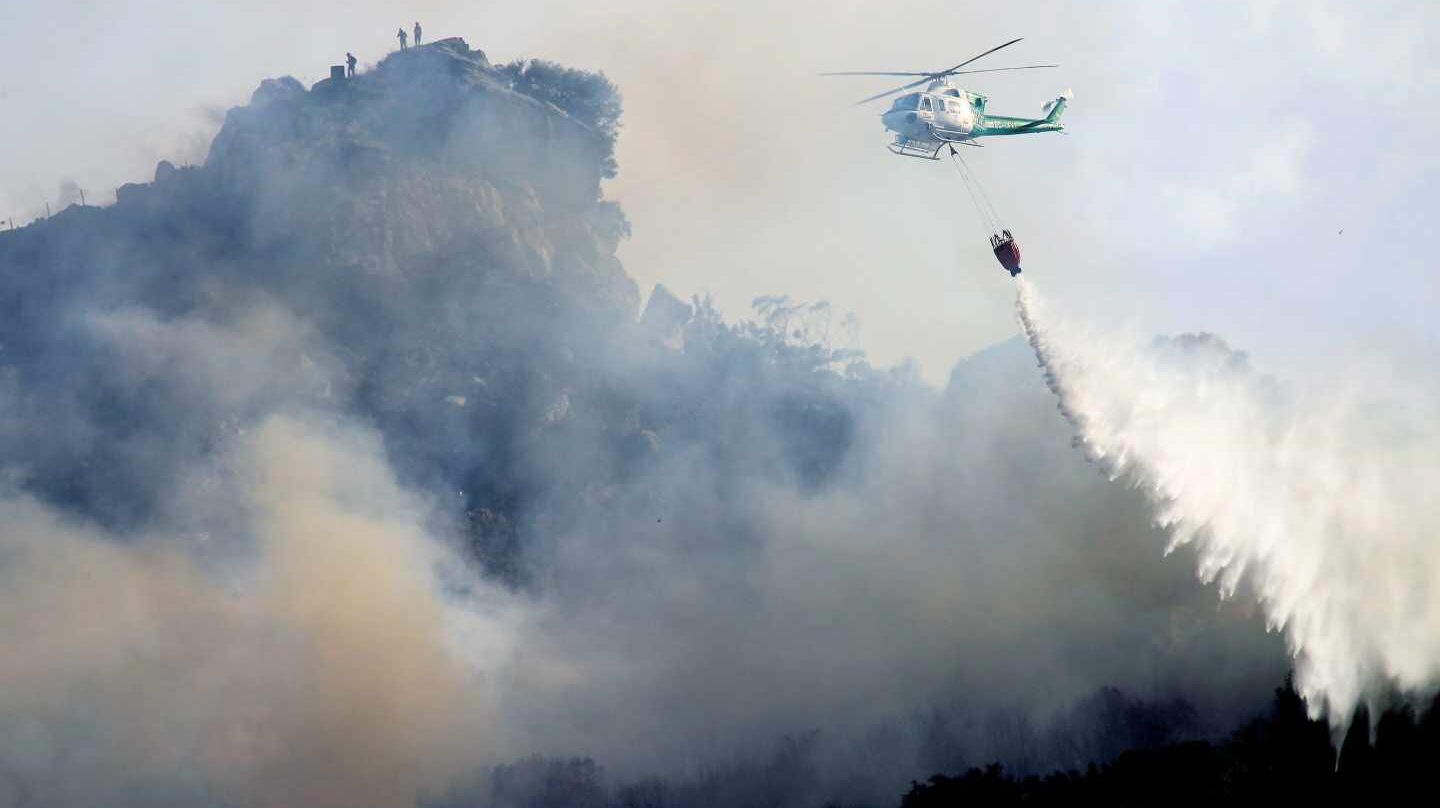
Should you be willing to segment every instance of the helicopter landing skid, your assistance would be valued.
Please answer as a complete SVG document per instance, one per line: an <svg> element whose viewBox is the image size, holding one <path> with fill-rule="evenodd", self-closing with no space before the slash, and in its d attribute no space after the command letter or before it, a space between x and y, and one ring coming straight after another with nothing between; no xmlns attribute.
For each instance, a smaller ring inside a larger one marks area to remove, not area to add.
<svg viewBox="0 0 1440 808"><path fill-rule="evenodd" d="M956 145L963 145L978 148L983 148L983 145L975 141L972 134L968 132L964 132L948 130L932 126L930 132L934 138L947 144Z"/></svg>
<svg viewBox="0 0 1440 808"><path fill-rule="evenodd" d="M936 145L932 151L928 144L922 145L910 140L906 140L902 142L894 142L887 144L887 148L894 154L903 156L929 160L939 160L939 152L946 144L942 142Z"/></svg>

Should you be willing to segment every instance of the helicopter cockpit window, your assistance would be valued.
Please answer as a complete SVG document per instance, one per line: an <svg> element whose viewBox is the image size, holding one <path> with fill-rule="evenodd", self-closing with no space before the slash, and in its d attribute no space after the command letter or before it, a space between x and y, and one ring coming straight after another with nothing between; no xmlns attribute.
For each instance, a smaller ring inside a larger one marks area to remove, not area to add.
<svg viewBox="0 0 1440 808"><path fill-rule="evenodd" d="M920 104L919 109L922 111L931 111L932 107L931 104L931 100L929 96L922 96L920 99Z"/></svg>
<svg viewBox="0 0 1440 808"><path fill-rule="evenodd" d="M892 109L897 111L914 110L918 108L921 96L917 93L903 96L895 100Z"/></svg>

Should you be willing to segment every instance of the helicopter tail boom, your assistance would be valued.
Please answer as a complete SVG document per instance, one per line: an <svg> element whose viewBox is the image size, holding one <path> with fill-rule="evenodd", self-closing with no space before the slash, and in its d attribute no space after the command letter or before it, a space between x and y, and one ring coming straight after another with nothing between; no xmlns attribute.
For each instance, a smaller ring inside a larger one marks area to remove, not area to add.
<svg viewBox="0 0 1440 808"><path fill-rule="evenodd" d="M975 136L998 136L1063 131L1064 127L1060 121L1071 95L1068 91L1045 105L1045 118L1033 119L988 115L984 116L982 125L976 127Z"/></svg>

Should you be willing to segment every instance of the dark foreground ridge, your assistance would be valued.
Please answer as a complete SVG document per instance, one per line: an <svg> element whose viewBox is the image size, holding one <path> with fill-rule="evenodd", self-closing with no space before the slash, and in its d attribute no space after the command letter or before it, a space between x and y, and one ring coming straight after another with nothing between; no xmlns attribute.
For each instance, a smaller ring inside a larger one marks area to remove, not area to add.
<svg viewBox="0 0 1440 808"><path fill-rule="evenodd" d="M969 770L958 776L936 775L924 783L915 783L901 802L901 808L937 808L941 806L1049 806L1110 805L1114 806L1331 805L1397 804L1433 790L1428 762L1440 757L1440 698L1418 718L1411 707L1386 710L1372 726L1368 713L1361 709L1336 755L1327 723L1308 718L1301 697L1288 685L1277 690L1271 712L1247 723L1223 742L1191 741L1127 750L1109 763L1044 775L1016 776L997 764Z"/></svg>
<svg viewBox="0 0 1440 808"><path fill-rule="evenodd" d="M1337 755L1327 724L1307 717L1303 701L1288 683L1276 691L1271 709L1222 740L1165 741L1176 727L1145 706L1112 693L1108 697L1119 710L1104 714L1111 730L1138 744L1083 767L1042 774L1013 774L998 762L953 776L939 774L914 784L898 803L899 808L949 808L953 806L1122 806L1311 805L1324 806L1394 804L1429 791L1431 776L1426 764L1440 754L1440 699L1418 717L1410 707L1387 710L1376 723L1373 743L1368 715L1359 714ZM531 759L498 769L482 799L475 796L437 801L429 808L469 808L474 805L556 808L579 805L595 808L680 808L684 806L762 805L828 808L866 804L813 798L815 772L807 757L814 737L789 739L763 769L738 769L687 782L643 781L612 786L595 760ZM867 804L891 807L897 803L886 800Z"/></svg>

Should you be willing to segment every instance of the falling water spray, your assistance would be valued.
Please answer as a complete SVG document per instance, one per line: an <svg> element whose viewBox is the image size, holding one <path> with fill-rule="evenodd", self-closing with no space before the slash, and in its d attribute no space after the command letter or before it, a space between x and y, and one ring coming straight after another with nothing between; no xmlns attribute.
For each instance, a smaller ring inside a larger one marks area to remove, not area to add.
<svg viewBox="0 0 1440 808"><path fill-rule="evenodd" d="M1440 537L1440 429L1422 403L1402 397L1387 385L1347 383L1339 373L1322 389L1304 391L1255 372L1246 357L1208 333L1144 341L1069 320L1055 313L1025 278L1017 278L1017 308L1022 327L1064 415L1074 427L1076 444L1113 479L1142 489L1153 505L1155 521L1171 535L1168 551L1189 543L1198 551L1200 579L1217 584L1221 597L1231 597L1242 585L1261 602L1270 628L1282 632L1295 663L1296 683L1314 717L1325 716L1335 728L1345 727L1358 705L1392 694L1428 696L1440 676Z"/></svg>

